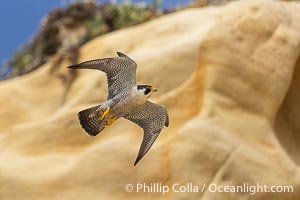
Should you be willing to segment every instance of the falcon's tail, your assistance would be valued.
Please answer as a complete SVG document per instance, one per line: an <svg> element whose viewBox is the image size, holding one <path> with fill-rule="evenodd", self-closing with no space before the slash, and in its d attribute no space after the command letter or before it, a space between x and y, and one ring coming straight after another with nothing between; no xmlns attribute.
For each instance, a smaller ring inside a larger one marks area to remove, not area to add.
<svg viewBox="0 0 300 200"><path fill-rule="evenodd" d="M100 107L100 105L99 105L80 111L78 114L78 118L82 127L87 133L90 136L95 136L101 132L105 127L98 119L98 116L92 117L88 117Z"/></svg>

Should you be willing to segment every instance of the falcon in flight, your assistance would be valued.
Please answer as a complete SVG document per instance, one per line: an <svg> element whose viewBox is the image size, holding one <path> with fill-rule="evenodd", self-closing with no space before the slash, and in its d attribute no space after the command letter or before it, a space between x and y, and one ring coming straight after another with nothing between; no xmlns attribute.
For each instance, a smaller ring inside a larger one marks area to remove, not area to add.
<svg viewBox="0 0 300 200"><path fill-rule="evenodd" d="M90 136L95 136L101 132L106 127L112 124L113 122L122 117L135 123L141 127L144 131L143 140L137 157L134 166L138 163L141 159L149 150L162 130L164 126L168 127L169 121L167 110L164 106L153 103L147 100L151 95L152 93L158 90L149 85L136 85L136 73L137 63L123 53L117 52L118 57L98 59L84 62L67 67L73 69L95 69L105 72L107 76L108 88L108 92L107 101L101 105L99 105L83 110L78 113L78 118L82 127L87 133Z"/></svg>

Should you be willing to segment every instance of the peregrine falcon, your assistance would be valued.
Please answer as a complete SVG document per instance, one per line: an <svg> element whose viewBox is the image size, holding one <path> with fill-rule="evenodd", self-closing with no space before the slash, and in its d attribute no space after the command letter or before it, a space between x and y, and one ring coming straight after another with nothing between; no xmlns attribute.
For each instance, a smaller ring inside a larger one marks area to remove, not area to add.
<svg viewBox="0 0 300 200"><path fill-rule="evenodd" d="M143 140L137 157L134 166L136 165L149 150L155 141L164 126L168 127L169 121L167 110L164 106L153 103L147 100L151 95L152 93L157 91L157 89L149 85L136 85L136 71L137 65L134 60L133 60L123 53L117 52L118 57L98 59L84 62L67 67L73 69L94 69L102 71L106 73L108 85L108 92L107 101L101 105L99 105L83 110L78 113L78 118L82 128L86 131L89 136L95 136L101 132L106 127L112 124L113 122L122 117L135 123L141 127L144 131Z"/></svg>

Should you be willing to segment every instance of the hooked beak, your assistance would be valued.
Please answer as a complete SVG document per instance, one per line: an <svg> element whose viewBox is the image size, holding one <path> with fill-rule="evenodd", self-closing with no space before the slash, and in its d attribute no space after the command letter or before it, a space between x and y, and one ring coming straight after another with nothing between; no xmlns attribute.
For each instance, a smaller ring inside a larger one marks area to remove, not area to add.
<svg viewBox="0 0 300 200"><path fill-rule="evenodd" d="M157 92L157 89L151 86L151 92Z"/></svg>

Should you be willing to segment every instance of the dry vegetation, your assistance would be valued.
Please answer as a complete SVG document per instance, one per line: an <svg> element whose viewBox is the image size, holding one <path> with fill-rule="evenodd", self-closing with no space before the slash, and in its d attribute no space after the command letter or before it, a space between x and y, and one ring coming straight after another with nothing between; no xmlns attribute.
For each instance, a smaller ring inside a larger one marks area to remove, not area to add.
<svg viewBox="0 0 300 200"><path fill-rule="evenodd" d="M17 49L11 59L4 65L9 66L9 72L5 76L0 74L0 78L11 78L31 71L37 68L46 62L52 57L54 69L57 64L66 58L73 62L77 61L79 46L96 37L114 30L131 26L144 22L163 14L164 13L158 10L158 1L153 1L153 3L149 5L134 4L130 3L116 4L100 4L93 1L88 2L84 1L77 1L69 4L67 7L55 9L49 13L47 17L43 20L39 31L28 43L24 44L21 48Z"/></svg>
<svg viewBox="0 0 300 200"><path fill-rule="evenodd" d="M39 67L50 60L53 64L53 72L64 59L69 59L71 63L77 62L78 56L78 49L85 43L96 37L118 29L135 25L152 19L156 17L172 11L170 10L159 10L159 4L160 0L153 0L151 5L145 5L129 3L115 4L100 4L93 1L75 1L64 8L57 8L50 12L46 18L42 21L40 29L36 35L27 43L15 51L11 59L0 68L0 80L15 77L31 71ZM187 7L200 7L224 4L232 0L193 0ZM186 7L180 7L174 10L184 9Z"/></svg>

